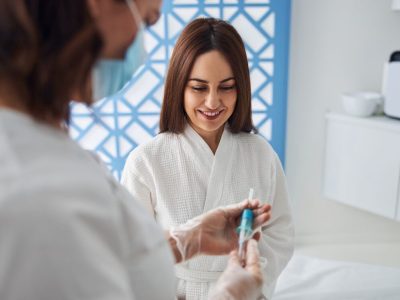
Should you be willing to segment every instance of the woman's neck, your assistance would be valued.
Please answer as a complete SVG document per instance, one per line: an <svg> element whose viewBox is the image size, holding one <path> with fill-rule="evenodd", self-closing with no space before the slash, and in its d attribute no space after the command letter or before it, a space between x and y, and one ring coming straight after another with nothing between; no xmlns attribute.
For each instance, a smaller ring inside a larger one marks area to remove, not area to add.
<svg viewBox="0 0 400 300"><path fill-rule="evenodd" d="M200 136L207 144L213 153L215 154L218 148L222 135L224 131L224 126L222 126L216 130L214 131L206 131L198 127L193 124L189 124Z"/></svg>

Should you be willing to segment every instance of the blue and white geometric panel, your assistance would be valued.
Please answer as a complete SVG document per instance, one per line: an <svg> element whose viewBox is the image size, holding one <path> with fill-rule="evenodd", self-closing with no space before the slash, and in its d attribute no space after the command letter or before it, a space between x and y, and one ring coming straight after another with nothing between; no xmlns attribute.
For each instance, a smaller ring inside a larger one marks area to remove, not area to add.
<svg viewBox="0 0 400 300"><path fill-rule="evenodd" d="M187 23L198 17L210 17L221 18L231 23L240 33L245 43L251 72L253 119L260 133L269 140L284 163L284 144L285 146L288 48L290 20L290 0L176 0L164 2L160 19L156 24L148 29L145 35L145 43L149 55L145 65L136 72L131 80L119 93L96 104L90 110L82 105L73 105L70 127L70 135L86 148L97 152L103 159L117 178L119 178L128 154L138 145L150 139L158 133L158 125L163 93L163 84L169 59L178 36Z"/></svg>

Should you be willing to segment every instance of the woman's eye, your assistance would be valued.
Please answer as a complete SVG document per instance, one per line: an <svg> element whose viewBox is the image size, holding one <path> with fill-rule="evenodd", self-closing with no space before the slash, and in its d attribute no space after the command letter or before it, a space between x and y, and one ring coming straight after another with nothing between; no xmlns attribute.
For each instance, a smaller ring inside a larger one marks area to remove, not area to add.
<svg viewBox="0 0 400 300"><path fill-rule="evenodd" d="M220 88L225 91L229 91L234 89L235 87L235 85L230 85L232 86L221 86Z"/></svg>
<svg viewBox="0 0 400 300"><path fill-rule="evenodd" d="M195 91L199 91L197 92L204 91L208 88L200 86L192 86L192 89Z"/></svg>

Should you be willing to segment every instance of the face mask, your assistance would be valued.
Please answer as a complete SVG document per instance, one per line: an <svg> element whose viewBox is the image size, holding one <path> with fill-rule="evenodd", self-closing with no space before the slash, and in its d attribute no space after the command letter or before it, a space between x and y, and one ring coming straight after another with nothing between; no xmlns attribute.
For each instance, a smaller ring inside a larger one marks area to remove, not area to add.
<svg viewBox="0 0 400 300"><path fill-rule="evenodd" d="M97 63L93 70L92 78L93 92L93 96L96 102L97 101L103 98L108 97L116 93L123 88L125 84L129 82L134 72L145 62L147 55L144 45L144 25L136 7L132 0L127 0L127 4L131 11L134 19L138 27L138 31L134 40L127 50L124 59L100 59Z"/></svg>

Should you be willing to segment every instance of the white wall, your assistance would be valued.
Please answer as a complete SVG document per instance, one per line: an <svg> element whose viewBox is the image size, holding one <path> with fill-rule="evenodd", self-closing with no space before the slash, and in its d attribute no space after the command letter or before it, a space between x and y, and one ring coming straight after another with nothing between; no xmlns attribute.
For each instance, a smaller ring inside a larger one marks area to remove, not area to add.
<svg viewBox="0 0 400 300"><path fill-rule="evenodd" d="M391 11L391 0L292 0L291 49L290 59L286 164L286 170L290 193L293 203L298 241L319 242L377 242L400 241L400 223L346 206L324 198L321 193L324 152L324 115L327 110L341 111L340 92L364 90L380 91L383 65L393 50L400 49L400 12Z"/></svg>

